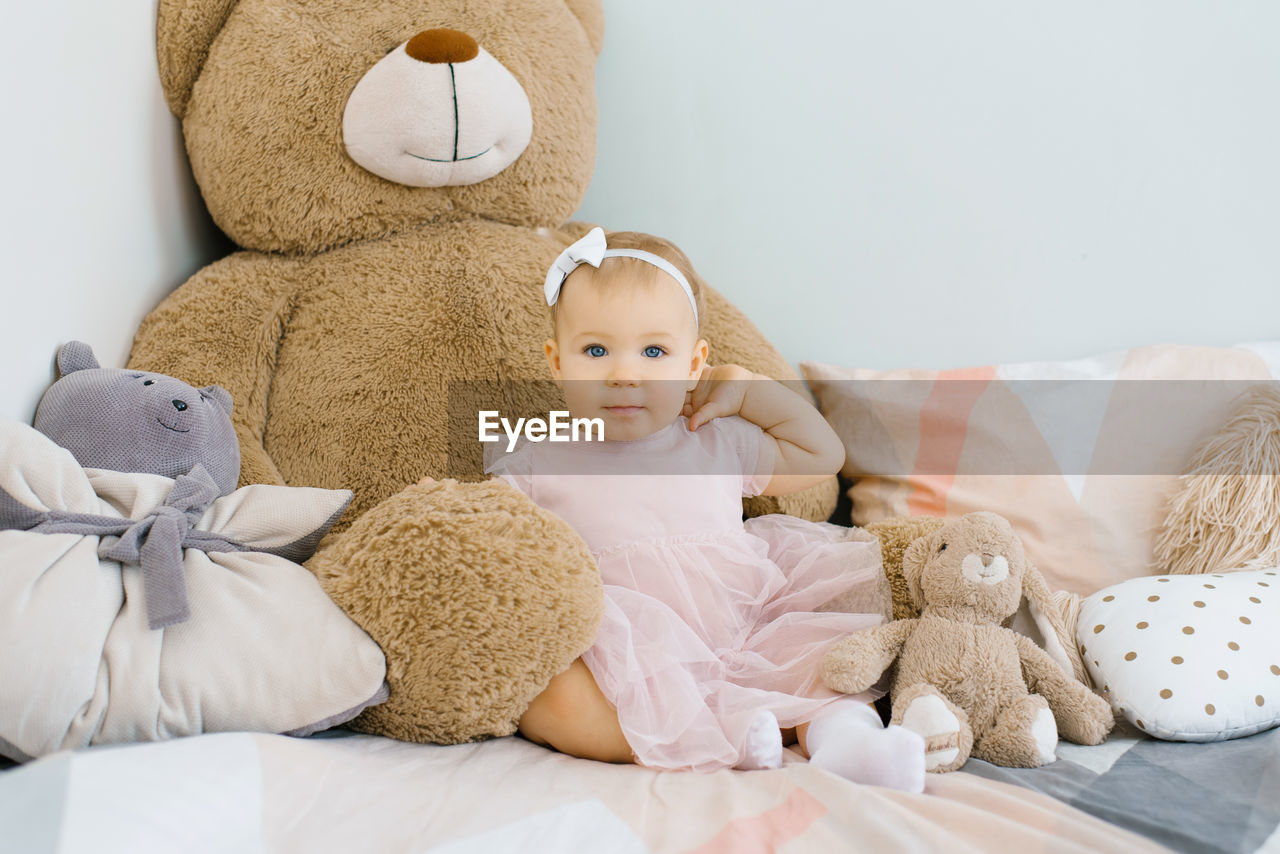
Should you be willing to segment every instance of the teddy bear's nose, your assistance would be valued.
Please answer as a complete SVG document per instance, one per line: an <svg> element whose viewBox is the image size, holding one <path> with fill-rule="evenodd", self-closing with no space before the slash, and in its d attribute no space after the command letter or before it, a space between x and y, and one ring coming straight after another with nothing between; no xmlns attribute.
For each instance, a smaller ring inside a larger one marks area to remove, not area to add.
<svg viewBox="0 0 1280 854"><path fill-rule="evenodd" d="M406 52L413 58L423 62L436 64L465 62L477 57L479 50L477 42L466 33L448 28L438 28L420 32L411 39L406 46Z"/></svg>
<svg viewBox="0 0 1280 854"><path fill-rule="evenodd" d="M995 555L984 551L981 555L982 562L984 567L989 567L994 559Z"/></svg>
<svg viewBox="0 0 1280 854"><path fill-rule="evenodd" d="M175 409L181 412L186 410L188 406L185 402L179 399L175 399L171 401L171 402Z"/></svg>

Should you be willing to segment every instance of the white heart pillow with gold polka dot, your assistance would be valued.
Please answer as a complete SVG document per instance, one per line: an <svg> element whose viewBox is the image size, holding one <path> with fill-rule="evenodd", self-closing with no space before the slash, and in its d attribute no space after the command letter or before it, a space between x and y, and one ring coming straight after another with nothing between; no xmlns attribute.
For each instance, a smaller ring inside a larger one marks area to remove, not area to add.
<svg viewBox="0 0 1280 854"><path fill-rule="evenodd" d="M1092 679L1116 711L1146 733L1162 739L1204 742L1243 737L1280 724L1280 570L1273 569L1215 575L1179 575L1136 578L1101 590L1082 601L1076 639Z"/></svg>

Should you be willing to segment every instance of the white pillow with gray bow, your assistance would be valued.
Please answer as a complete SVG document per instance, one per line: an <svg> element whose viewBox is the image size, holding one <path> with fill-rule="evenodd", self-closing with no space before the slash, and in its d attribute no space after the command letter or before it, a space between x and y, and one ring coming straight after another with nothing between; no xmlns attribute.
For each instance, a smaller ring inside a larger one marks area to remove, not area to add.
<svg viewBox="0 0 1280 854"><path fill-rule="evenodd" d="M98 744L158 740L213 731L240 730L302 734L342 723L386 698L385 661L379 647L328 598L312 575L300 565L350 502L349 491L251 484L226 494L225 463L215 477L200 460L181 476L85 467L71 451L29 426L0 416L0 736L0 753L21 762L61 749ZM218 436L229 424L230 401L212 389L196 390L172 378L99 368L82 360L88 347L60 353L61 384L73 376L94 400L127 394L138 422L128 427L142 443L141 426L169 407L160 425L181 440L201 431ZM209 404L211 427L177 419L179 400ZM71 412L84 401L69 398L60 409Z"/></svg>

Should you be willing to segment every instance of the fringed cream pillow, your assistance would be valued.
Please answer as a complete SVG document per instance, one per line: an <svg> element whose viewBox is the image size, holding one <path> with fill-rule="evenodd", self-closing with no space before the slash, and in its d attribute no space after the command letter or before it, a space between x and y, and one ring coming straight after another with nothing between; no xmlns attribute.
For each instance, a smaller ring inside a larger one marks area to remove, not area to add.
<svg viewBox="0 0 1280 854"><path fill-rule="evenodd" d="M1280 388L1271 383L1253 386L1226 425L1198 448L1180 488L1170 500L1168 512L1155 544L1156 567L1170 574L1217 573L1280 565Z"/></svg>

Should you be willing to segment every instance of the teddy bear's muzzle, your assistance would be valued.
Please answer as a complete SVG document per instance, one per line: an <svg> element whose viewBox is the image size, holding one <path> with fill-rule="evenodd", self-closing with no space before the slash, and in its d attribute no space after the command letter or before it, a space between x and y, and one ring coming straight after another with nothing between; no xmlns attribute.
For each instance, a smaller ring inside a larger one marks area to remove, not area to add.
<svg viewBox="0 0 1280 854"><path fill-rule="evenodd" d="M343 113L343 139L348 154L357 165L386 180L412 187L462 186L487 180L510 166L529 144L532 134L532 115L528 96L513 74L465 32L444 28L421 31L373 64L354 86Z"/></svg>

